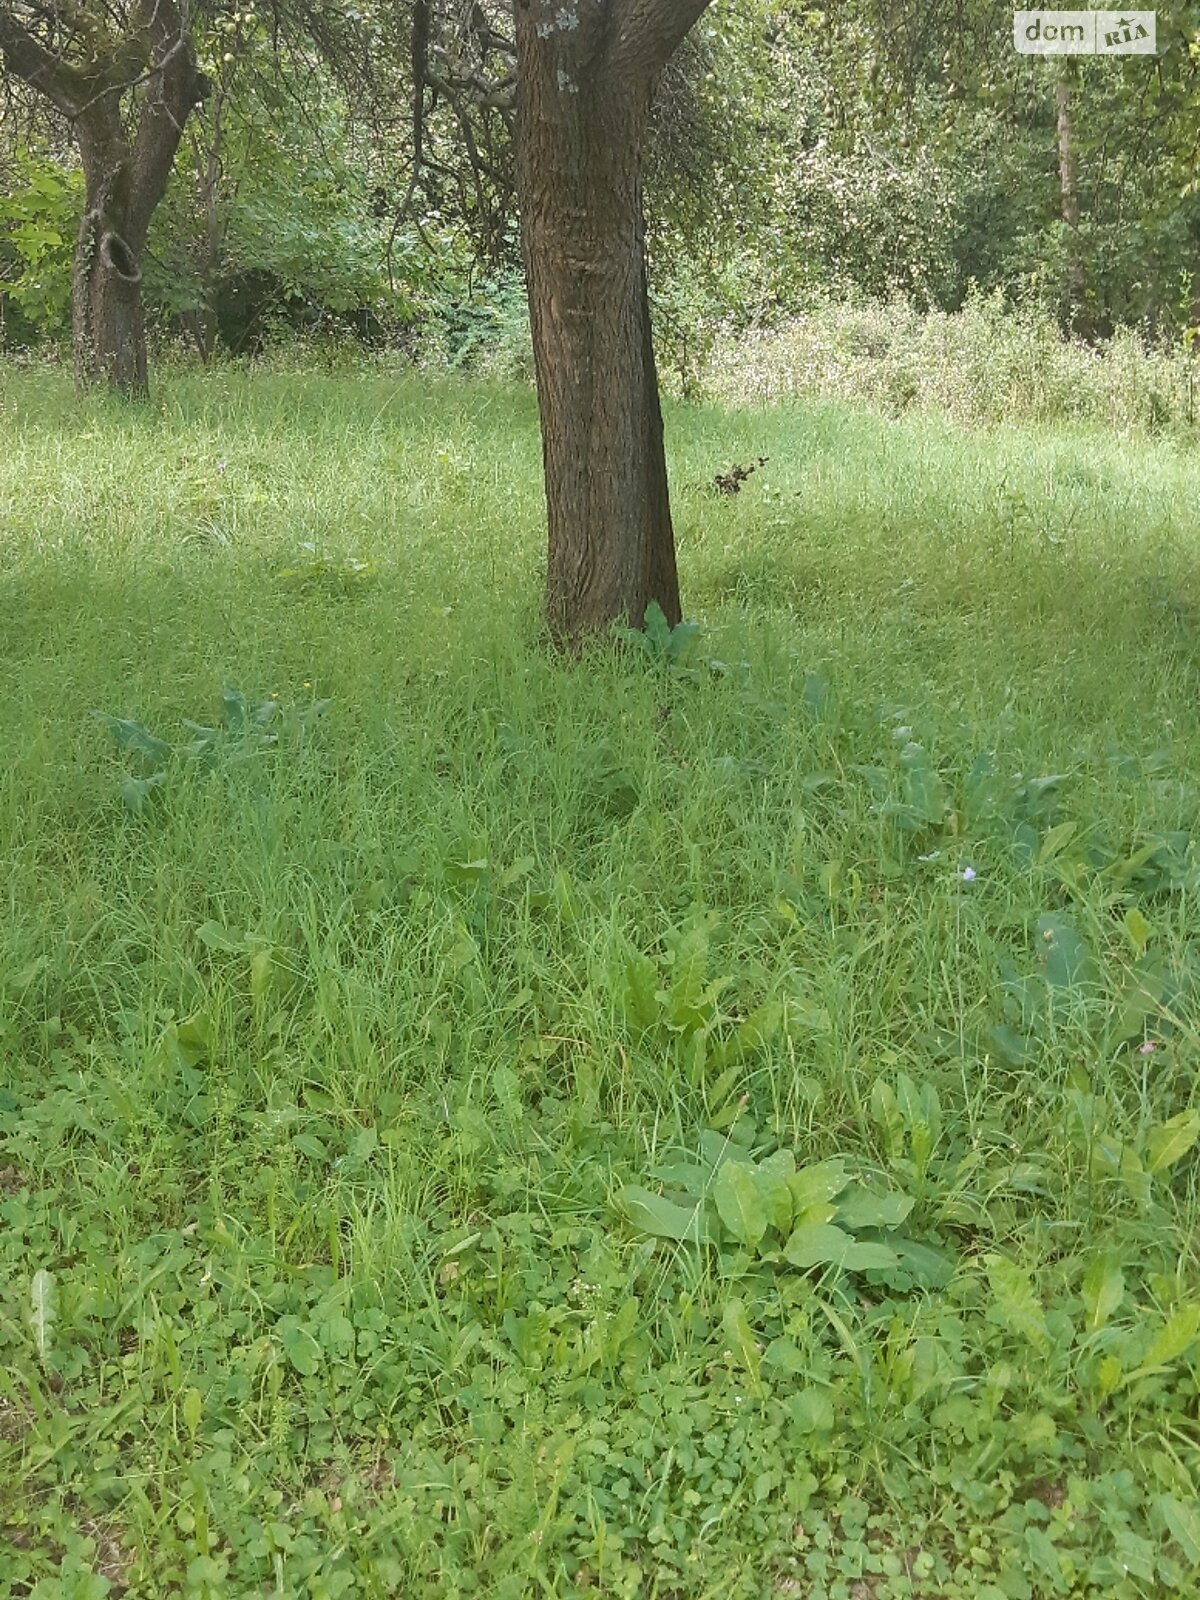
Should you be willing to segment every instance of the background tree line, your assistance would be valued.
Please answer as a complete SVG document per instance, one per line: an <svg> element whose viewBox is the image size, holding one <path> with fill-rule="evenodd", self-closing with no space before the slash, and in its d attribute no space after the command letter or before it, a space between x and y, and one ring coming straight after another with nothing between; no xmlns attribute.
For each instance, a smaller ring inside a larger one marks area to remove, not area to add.
<svg viewBox="0 0 1200 1600"><path fill-rule="evenodd" d="M916 306L955 310L974 286L1048 309L1065 327L1096 337L1130 324L1155 337L1177 337L1200 320L1200 7L1180 4L1158 12L1158 56L1056 61L1018 56L1010 47L1008 9L884 17L855 0L820 11L738 0L707 13L663 78L648 159L649 246L660 339L685 366L713 328L790 315L818 296L910 299ZM519 245L513 208L510 131L504 108L454 94L448 60L470 88L469 29L441 57L444 93L424 91L419 170L413 171L411 12L359 19L340 37L260 3L196 9L191 18L198 66L210 87L187 119L164 197L148 224L144 295L151 328L180 336L207 360L217 347L252 352L269 336L302 327L391 342L434 327L451 352L464 354L520 315ZM84 183L77 153L57 108L9 73L0 117L0 331L9 347L62 338L70 327L71 265Z"/></svg>

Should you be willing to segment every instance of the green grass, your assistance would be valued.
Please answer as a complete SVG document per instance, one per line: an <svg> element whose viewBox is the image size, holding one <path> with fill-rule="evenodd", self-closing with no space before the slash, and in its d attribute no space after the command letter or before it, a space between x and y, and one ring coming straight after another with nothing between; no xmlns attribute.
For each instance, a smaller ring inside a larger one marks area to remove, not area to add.
<svg viewBox="0 0 1200 1600"><path fill-rule="evenodd" d="M1198 1566L1197 939L1198 459L1178 448L1091 432L961 431L927 416L890 422L833 405L669 415L682 575L699 636L564 664L540 641L540 455L530 394L477 384L217 373L162 382L153 412L73 403L57 375L0 373L0 834L7 902L0 926L0 1594L286 1596L971 1597L1189 1595ZM712 474L763 453L771 460L735 498L709 492Z"/></svg>

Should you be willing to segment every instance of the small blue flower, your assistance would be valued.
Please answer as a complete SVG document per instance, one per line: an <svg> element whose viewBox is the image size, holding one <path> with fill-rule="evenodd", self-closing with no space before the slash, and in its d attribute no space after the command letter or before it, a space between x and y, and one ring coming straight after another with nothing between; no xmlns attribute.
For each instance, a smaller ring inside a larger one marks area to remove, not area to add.
<svg viewBox="0 0 1200 1600"><path fill-rule="evenodd" d="M977 877L976 871L973 867L968 865L961 870L960 876L963 881L969 883L975 881Z"/></svg>

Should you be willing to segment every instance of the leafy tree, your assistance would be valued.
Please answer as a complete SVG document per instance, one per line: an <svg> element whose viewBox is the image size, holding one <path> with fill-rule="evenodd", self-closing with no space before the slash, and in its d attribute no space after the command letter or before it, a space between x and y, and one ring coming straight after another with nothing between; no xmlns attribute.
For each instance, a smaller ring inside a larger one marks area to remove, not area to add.
<svg viewBox="0 0 1200 1600"><path fill-rule="evenodd" d="M1200 144L1200 7L1195 0L1172 0L1157 10L1157 54L1048 59L1020 55L1011 48L1011 13L990 0L941 0L932 6L912 0L831 0L819 50L830 84L855 122L881 114L906 122L928 151L958 171L958 196L951 211L960 279L1014 294L1031 289L1058 314L1063 327L1095 337L1131 321L1152 332L1177 332L1200 312Z"/></svg>
<svg viewBox="0 0 1200 1600"><path fill-rule="evenodd" d="M70 123L84 172L84 209L75 244L72 302L74 366L77 385L103 380L125 395L145 394L148 380L143 300L143 260L151 218L166 189L180 137L192 108L204 97L208 86L197 66L184 0L133 0L112 4L87 0L0 0L0 65L46 99Z"/></svg>
<svg viewBox="0 0 1200 1600"><path fill-rule="evenodd" d="M186 332L203 360L209 358L219 337L230 350L253 349L274 324L297 323L380 330L412 316L412 292L426 281L438 257L438 249L404 249L406 241L392 237L392 283L382 271L388 243L388 219L380 214L377 184L391 156L383 139L367 139L322 63L295 60L267 20L249 4L196 26L196 49L211 92L188 123L172 182L152 228L147 263L147 300Z"/></svg>
<svg viewBox="0 0 1200 1600"><path fill-rule="evenodd" d="M57 336L71 327L71 269L73 246L82 197L80 175L53 160L36 157L23 147L15 152L0 201L0 223L4 229L0 258L0 307L7 301L18 317L16 340L47 331ZM0 336L7 332L0 317Z"/></svg>

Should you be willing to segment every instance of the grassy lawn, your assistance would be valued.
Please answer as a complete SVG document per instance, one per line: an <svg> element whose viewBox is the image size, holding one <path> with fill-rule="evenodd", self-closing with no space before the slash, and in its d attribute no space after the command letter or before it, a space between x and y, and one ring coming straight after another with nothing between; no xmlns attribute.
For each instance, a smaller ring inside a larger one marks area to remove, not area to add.
<svg viewBox="0 0 1200 1600"><path fill-rule="evenodd" d="M1195 1594L1198 1574L1200 856L1191 834L1200 804L1200 457L1174 445L1098 432L966 431L825 406L670 414L682 581L699 632L566 665L540 642L541 461L531 394L463 382L220 373L163 380L150 412L74 404L59 377L0 371L0 1288L0 1595L574 1597L1016 1600ZM735 498L708 490L713 474L769 456Z"/></svg>

